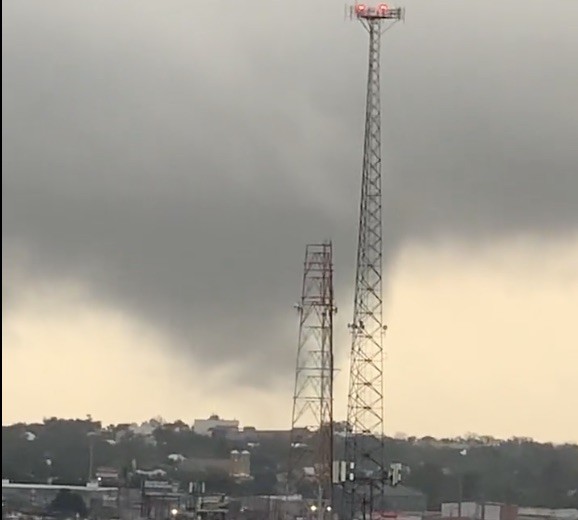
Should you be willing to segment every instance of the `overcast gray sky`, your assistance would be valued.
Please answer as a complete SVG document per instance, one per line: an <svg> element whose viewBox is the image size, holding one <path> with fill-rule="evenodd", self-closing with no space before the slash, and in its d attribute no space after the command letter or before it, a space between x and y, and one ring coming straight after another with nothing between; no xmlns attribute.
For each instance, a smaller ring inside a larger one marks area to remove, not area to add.
<svg viewBox="0 0 578 520"><path fill-rule="evenodd" d="M299 297L302 258L306 242L334 239L339 303L348 314L352 296L360 174L367 36L359 26L343 20L343 4L329 0L230 2L135 0L70 1L10 0L3 2L3 313L7 328L28 313L35 294L57 308L62 288L82 287L83 308L110 312L161 337L163 354L201 371L235 367L225 386L285 391L290 384L296 341L296 321L291 304ZM508 246L523 238L526 251L515 257L521 269L538 255L545 265L561 251L543 244L556 243L566 253L578 246L578 75L576 66L578 3L568 0L444 1L407 0L407 22L389 31L383 41L384 189L388 300L394 316L394 270L406 250L414 251L409 263L450 250L457 268L466 262L460 248L509 254ZM75 348L79 359L99 344L93 334ZM3 358L15 347L15 336L5 336ZM443 271L426 262L424 268L431 280ZM576 288L576 266L569 262L570 289ZM347 351L347 336L339 329L339 352ZM43 337L47 353L54 339ZM563 340L577 345L578 334ZM445 360L456 360L448 349Z"/></svg>

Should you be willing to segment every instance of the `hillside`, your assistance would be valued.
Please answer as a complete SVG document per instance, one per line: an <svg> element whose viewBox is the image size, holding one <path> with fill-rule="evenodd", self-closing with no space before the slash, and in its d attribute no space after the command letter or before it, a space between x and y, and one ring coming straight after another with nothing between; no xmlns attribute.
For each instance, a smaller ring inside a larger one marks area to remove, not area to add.
<svg viewBox="0 0 578 520"><path fill-rule="evenodd" d="M286 432L269 433L259 442L248 443L239 439L213 438L197 435L184 422L165 424L161 421L148 422L148 431L142 434L126 425L114 425L103 428L100 423L89 418L85 420L64 420L53 418L38 424L19 424L2 427L2 477L19 482L47 482L78 484L86 482L89 473L91 445L93 456L93 468L104 466L117 468L123 482L130 486L139 486L142 477L138 471L161 469L170 479L187 482L201 478L207 482L207 489L235 494L260 494L276 492L276 475L283 473L288 449ZM407 465L405 484L420 490L428 496L430 509L437 508L442 500L457 500L461 486L463 500L472 499L508 502L524 506L563 507L578 507L578 446L545 444L526 439L514 439L503 441L481 437L471 437L467 439L439 440L431 438L387 439L388 459ZM243 484L235 483L223 471L187 469L182 460L227 459L231 450L247 448L251 450L251 470L254 480ZM340 442L337 438L336 450L339 454Z"/></svg>

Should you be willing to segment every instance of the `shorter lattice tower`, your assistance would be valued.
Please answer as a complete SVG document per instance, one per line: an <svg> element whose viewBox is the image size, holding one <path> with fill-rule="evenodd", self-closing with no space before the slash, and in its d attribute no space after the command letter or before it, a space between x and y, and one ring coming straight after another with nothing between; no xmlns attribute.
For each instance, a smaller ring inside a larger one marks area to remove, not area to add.
<svg viewBox="0 0 578 520"><path fill-rule="evenodd" d="M295 378L288 472L288 492L301 492L317 498L318 502L314 507L321 516L323 511L330 511L332 500L332 484L331 473L333 457L333 317L336 311L334 302L332 246L331 242L306 245L301 301L296 305L299 315L299 334ZM313 489L307 487L305 483L313 480L316 484Z"/></svg>

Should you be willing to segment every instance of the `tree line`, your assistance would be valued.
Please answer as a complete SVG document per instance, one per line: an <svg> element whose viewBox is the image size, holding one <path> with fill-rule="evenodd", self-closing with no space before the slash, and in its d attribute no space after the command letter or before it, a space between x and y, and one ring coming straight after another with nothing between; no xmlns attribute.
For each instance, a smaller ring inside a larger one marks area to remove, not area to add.
<svg viewBox="0 0 578 520"><path fill-rule="evenodd" d="M201 474L183 470L178 461L168 458L173 453L187 458L227 458L232 449L243 449L248 447L222 437L214 438L197 435L184 422L165 423L157 418L152 438L132 434L126 425L105 426L89 417L85 419L68 420L52 418L36 424L18 424L2 427L2 478L17 482L46 482L83 485L87 481L91 465L112 467L118 469L122 486L139 487L143 478L137 470L162 469L170 480L186 483L201 479L206 482L208 491L218 491L233 494L268 494L282 491L278 476L285 472L288 450L286 436L266 440L250 447L252 481L240 483L233 480L224 472L214 471ZM404 485L420 490L428 497L428 508L437 509L441 502L461 499L492 501L539 507L578 507L578 445L556 445L517 438L499 442L491 438L471 436L467 439L448 439L444 442L429 438L386 439L387 462L401 462L404 466ZM341 450L340 439L336 438L336 454Z"/></svg>

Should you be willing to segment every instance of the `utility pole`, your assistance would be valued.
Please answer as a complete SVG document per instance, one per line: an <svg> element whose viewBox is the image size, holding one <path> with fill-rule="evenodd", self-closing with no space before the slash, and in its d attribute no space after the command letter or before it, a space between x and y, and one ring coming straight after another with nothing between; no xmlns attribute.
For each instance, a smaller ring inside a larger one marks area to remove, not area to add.
<svg viewBox="0 0 578 520"><path fill-rule="evenodd" d="M99 433L92 431L87 434L88 438L89 448L89 456L88 477L87 482L89 483L93 481L94 475L94 445L95 439Z"/></svg>
<svg viewBox="0 0 578 520"><path fill-rule="evenodd" d="M296 305L299 315L299 335L296 366L287 481L287 492L296 492L303 480L303 468L309 466L314 468L317 485L317 505L315 510L320 519L332 503L332 483L331 476L333 457L333 377L334 371L333 348L333 317L336 311L333 290L333 262L331 241L318 244L306 245L301 301Z"/></svg>
<svg viewBox="0 0 578 520"><path fill-rule="evenodd" d="M383 3L373 6L357 3L350 8L351 17L359 21L369 34L369 64L366 99L362 175L353 320L349 326L352 336L347 418L347 433L345 445L345 460L351 471L344 485L342 515L347 519L372 517L376 500L382 498L389 472L385 465L383 410L383 338L386 327L383 322L382 299L382 209L380 61L380 42L382 33L392 24L402 19L404 11L400 8L391 8Z"/></svg>
<svg viewBox="0 0 578 520"><path fill-rule="evenodd" d="M458 476L458 516L461 520L462 514L463 491L463 476L461 472Z"/></svg>

